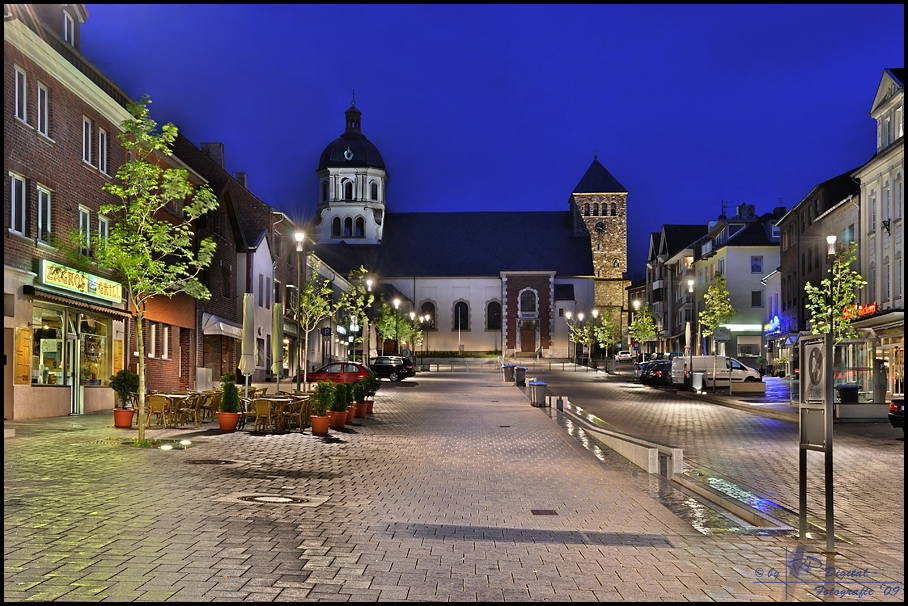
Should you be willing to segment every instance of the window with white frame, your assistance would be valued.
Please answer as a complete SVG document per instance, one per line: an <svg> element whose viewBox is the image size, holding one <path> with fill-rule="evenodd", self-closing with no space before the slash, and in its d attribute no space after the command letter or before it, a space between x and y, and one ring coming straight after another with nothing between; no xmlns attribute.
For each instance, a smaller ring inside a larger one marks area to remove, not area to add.
<svg viewBox="0 0 908 606"><path fill-rule="evenodd" d="M15 117L25 122L27 121L27 78L25 72L19 67L15 65L15 100L14 113Z"/></svg>
<svg viewBox="0 0 908 606"><path fill-rule="evenodd" d="M763 256L751 256L751 273L762 274L763 272Z"/></svg>
<svg viewBox="0 0 908 606"><path fill-rule="evenodd" d="M751 292L751 307L756 308L763 307L763 291L759 290L755 290Z"/></svg>
<svg viewBox="0 0 908 606"><path fill-rule="evenodd" d="M170 327L166 324L162 326L162 359L169 359L169 349Z"/></svg>
<svg viewBox="0 0 908 606"><path fill-rule="evenodd" d="M896 173L894 181L894 189L895 201L893 217L896 221L900 219L902 213L901 209L903 204L903 186L901 173Z"/></svg>
<svg viewBox="0 0 908 606"><path fill-rule="evenodd" d="M868 227L868 233L874 233L876 229L876 194L875 190L871 190L869 197L869 209L870 219Z"/></svg>
<svg viewBox="0 0 908 606"><path fill-rule="evenodd" d="M99 144L98 167L101 172L108 174L108 133L103 129L99 129Z"/></svg>
<svg viewBox="0 0 908 606"><path fill-rule="evenodd" d="M155 322L150 322L149 325L148 351L147 356L151 358L155 357L156 353L156 348L157 326Z"/></svg>
<svg viewBox="0 0 908 606"><path fill-rule="evenodd" d="M80 254L88 256L90 253L90 210L81 206L79 208L79 232Z"/></svg>
<svg viewBox="0 0 908 606"><path fill-rule="evenodd" d="M109 222L108 218L103 216L99 215L98 220L98 238L106 245L108 241L109 231Z"/></svg>
<svg viewBox="0 0 908 606"><path fill-rule="evenodd" d="M66 42L73 46L75 45L75 26L73 18L68 12L64 10L63 15L63 37Z"/></svg>
<svg viewBox="0 0 908 606"><path fill-rule="evenodd" d="M90 165L92 162L92 125L90 119L84 116L83 117L83 160Z"/></svg>
<svg viewBox="0 0 908 606"><path fill-rule="evenodd" d="M37 130L44 135L49 137L49 128L48 124L49 112L49 93L47 88L45 85L38 83L37 108Z"/></svg>
<svg viewBox="0 0 908 606"><path fill-rule="evenodd" d="M51 233L51 191L41 186L37 186L37 200L38 206L37 211L37 240L47 243L49 242Z"/></svg>
<svg viewBox="0 0 908 606"><path fill-rule="evenodd" d="M25 191L26 181L22 176L10 173L10 231L23 235L25 235L25 216L26 200Z"/></svg>

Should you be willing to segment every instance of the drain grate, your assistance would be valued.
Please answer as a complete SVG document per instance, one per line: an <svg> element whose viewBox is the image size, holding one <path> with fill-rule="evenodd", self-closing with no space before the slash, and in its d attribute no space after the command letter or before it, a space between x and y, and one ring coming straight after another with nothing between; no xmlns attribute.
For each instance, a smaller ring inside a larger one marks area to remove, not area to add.
<svg viewBox="0 0 908 606"><path fill-rule="evenodd" d="M282 493L265 493L242 492L230 494L213 499L219 502L252 504L267 505L287 505L303 507L314 507L322 504L328 500L328 497L315 496L309 495Z"/></svg>
<svg viewBox="0 0 908 606"><path fill-rule="evenodd" d="M264 494L262 495L249 495L239 496L238 500L245 502L255 503L276 504L301 504L303 503L310 504L312 499L289 496L273 495Z"/></svg>
<svg viewBox="0 0 908 606"><path fill-rule="evenodd" d="M558 515L556 511L555 510L539 509L530 510L533 515L549 515L551 516Z"/></svg>
<svg viewBox="0 0 908 606"><path fill-rule="evenodd" d="M206 459L201 459L197 460L190 460L184 461L189 464L210 465L218 465L235 464L235 461L228 460Z"/></svg>

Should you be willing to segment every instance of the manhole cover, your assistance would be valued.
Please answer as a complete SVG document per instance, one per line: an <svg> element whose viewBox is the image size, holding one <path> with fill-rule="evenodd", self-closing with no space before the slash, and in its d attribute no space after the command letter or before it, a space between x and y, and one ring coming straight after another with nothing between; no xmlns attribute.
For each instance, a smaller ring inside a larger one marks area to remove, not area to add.
<svg viewBox="0 0 908 606"><path fill-rule="evenodd" d="M221 502L242 503L263 504L288 505L306 507L314 507L320 505L329 499L327 497L293 494L244 493L235 493L216 498L215 500Z"/></svg>
<svg viewBox="0 0 908 606"><path fill-rule="evenodd" d="M238 497L240 501L259 503L270 503L281 504L292 503L309 502L309 499L302 499L294 497L290 497L273 495L252 495L248 496L244 496Z"/></svg>
<svg viewBox="0 0 908 606"><path fill-rule="evenodd" d="M200 460L189 460L185 462L189 464L210 465L219 465L234 464L236 461L226 460L211 460L204 459Z"/></svg>
<svg viewBox="0 0 908 606"><path fill-rule="evenodd" d="M530 511L534 515L551 515L553 516L558 514L555 510L547 510L541 509L535 510L535 509Z"/></svg>

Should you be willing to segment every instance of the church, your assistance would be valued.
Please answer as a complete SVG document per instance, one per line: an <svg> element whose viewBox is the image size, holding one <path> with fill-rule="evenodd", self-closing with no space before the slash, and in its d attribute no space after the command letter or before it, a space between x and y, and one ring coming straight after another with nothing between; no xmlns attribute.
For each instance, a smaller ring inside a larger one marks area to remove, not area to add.
<svg viewBox="0 0 908 606"><path fill-rule="evenodd" d="M627 270L627 191L595 158L570 195L567 211L395 213L387 196L388 172L378 148L363 135L360 110L354 104L345 113L346 131L323 150L318 165L318 205L312 228L315 255L343 276L363 265L377 281L380 293L401 299L401 315L428 316L421 350L473 353L500 351L509 356L565 357L571 353L566 317L577 319L581 312L589 321L595 310L626 330Z"/></svg>

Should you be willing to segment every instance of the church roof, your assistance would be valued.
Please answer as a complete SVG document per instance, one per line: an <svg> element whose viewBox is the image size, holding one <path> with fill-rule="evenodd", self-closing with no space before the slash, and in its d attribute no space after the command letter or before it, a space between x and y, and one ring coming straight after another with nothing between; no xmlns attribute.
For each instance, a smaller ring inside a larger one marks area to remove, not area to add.
<svg viewBox="0 0 908 606"><path fill-rule="evenodd" d="M608 171L595 157L594 160L576 187L574 188L573 193L577 194L598 193L627 193L627 191Z"/></svg>
<svg viewBox="0 0 908 606"><path fill-rule="evenodd" d="M574 237L570 211L544 211L540 212L504 212L390 213L385 216L382 244L373 246L342 243L316 246L316 253L338 271L343 274L362 265L382 276L447 277L498 277L501 271L552 271L564 276L593 276L592 255L588 237Z"/></svg>
<svg viewBox="0 0 908 606"><path fill-rule="evenodd" d="M319 171L327 168L350 167L360 168L365 167L378 168L384 170L385 166L378 148L361 133L361 119L362 113L353 105L345 112L346 120L346 130L340 137L329 144L321 154L318 167Z"/></svg>

